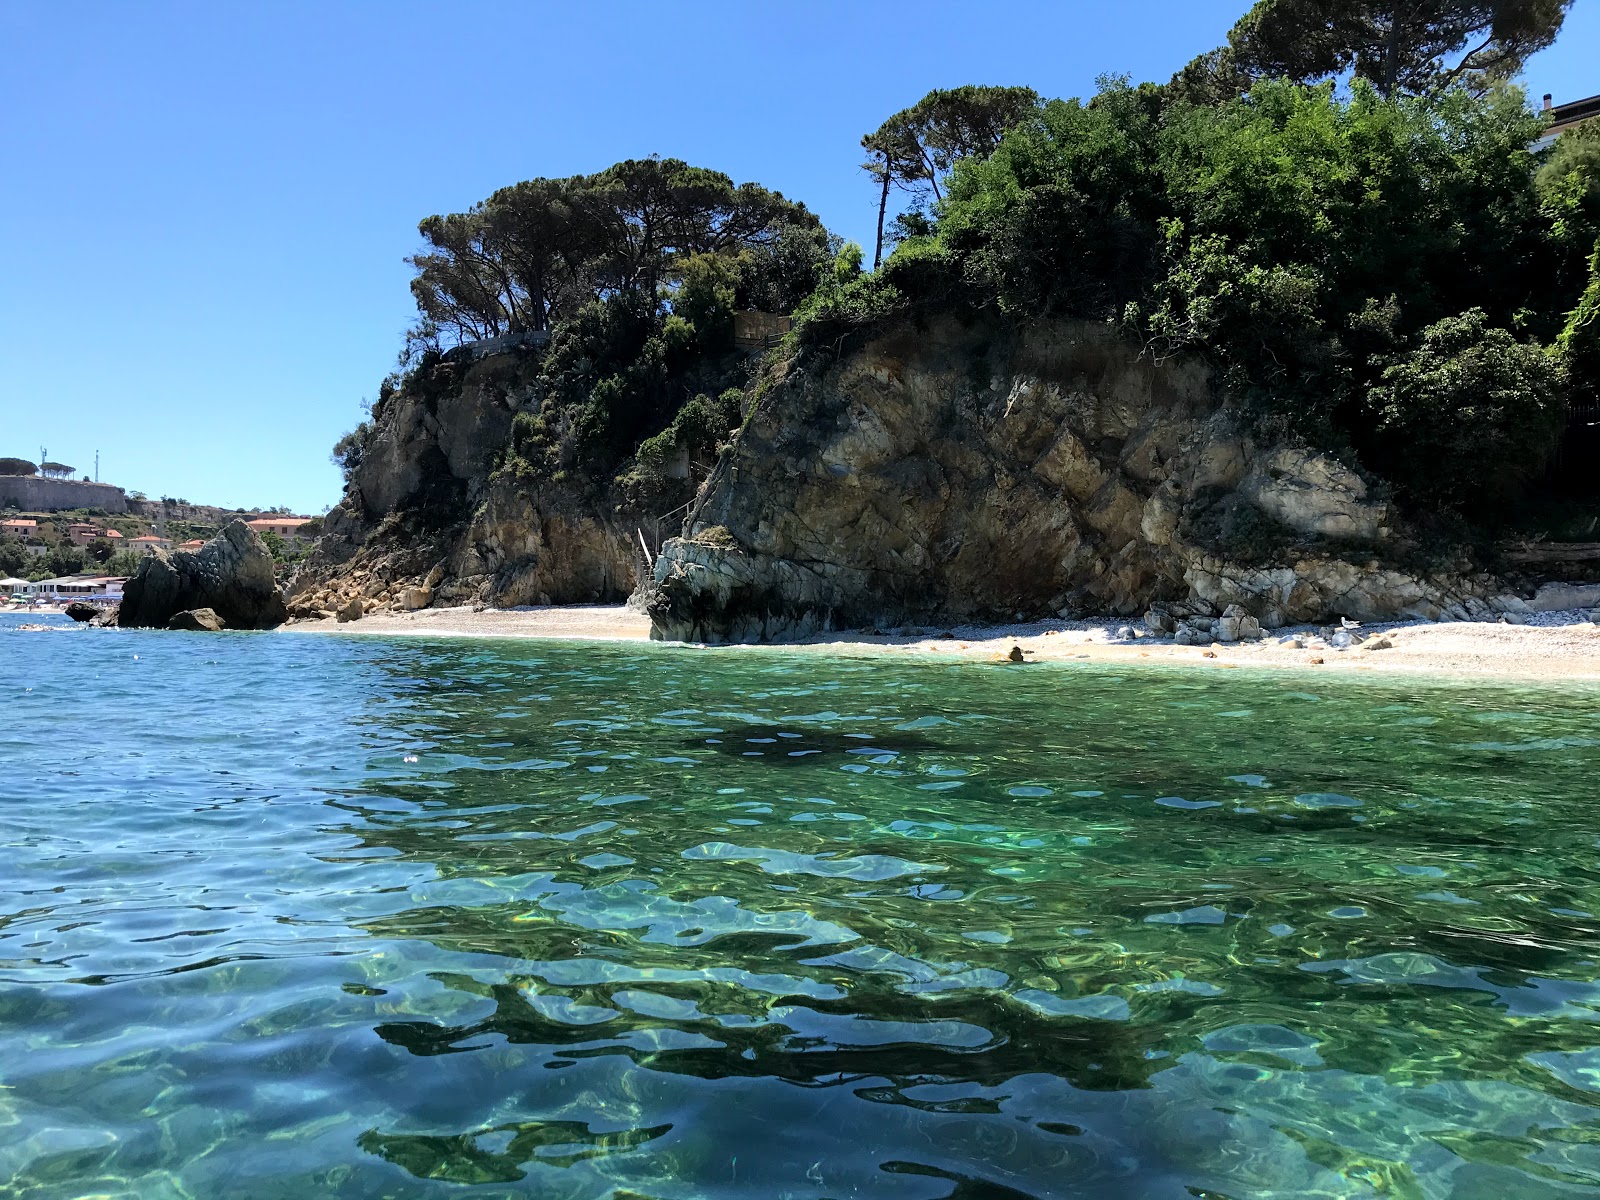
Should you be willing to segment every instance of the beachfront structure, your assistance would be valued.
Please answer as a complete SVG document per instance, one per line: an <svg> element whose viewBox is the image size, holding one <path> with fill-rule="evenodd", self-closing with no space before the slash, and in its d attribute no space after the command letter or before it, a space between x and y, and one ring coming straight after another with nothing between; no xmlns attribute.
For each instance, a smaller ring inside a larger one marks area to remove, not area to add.
<svg viewBox="0 0 1600 1200"><path fill-rule="evenodd" d="M120 600L124 578L94 576L68 576L28 583L12 592L15 597L45 601L81 600Z"/></svg>
<svg viewBox="0 0 1600 1200"><path fill-rule="evenodd" d="M10 596L29 586L29 581L15 577L0 578L0 595Z"/></svg>
<svg viewBox="0 0 1600 1200"><path fill-rule="evenodd" d="M315 540L302 534L302 527L310 523L311 518L283 516L256 518L245 523L258 534L274 533L288 541L298 542Z"/></svg>

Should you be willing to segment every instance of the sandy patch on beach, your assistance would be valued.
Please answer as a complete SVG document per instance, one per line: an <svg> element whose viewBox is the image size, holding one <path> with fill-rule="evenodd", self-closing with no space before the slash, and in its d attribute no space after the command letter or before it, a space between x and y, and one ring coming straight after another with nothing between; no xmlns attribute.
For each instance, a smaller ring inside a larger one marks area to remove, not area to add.
<svg viewBox="0 0 1600 1200"><path fill-rule="evenodd" d="M1189 665L1213 669L1264 667L1340 673L1381 672L1542 679L1600 680L1600 627L1577 612L1539 615L1536 625L1472 623L1389 623L1364 626L1355 632L1369 641L1343 650L1328 643L1323 631L1308 626L1278 631L1261 642L1201 647L1144 637L1129 641L1116 635L1125 625L1143 631L1137 621L1049 622L1004 626L923 627L883 633L837 633L776 649L992 660L1020 647L1027 661ZM326 620L296 623L285 628L295 633L535 638L581 640L643 640L649 637L649 620L643 614L618 606L576 606L506 610L441 609L405 614L381 613L345 625ZM1385 640L1389 647L1368 649Z"/></svg>

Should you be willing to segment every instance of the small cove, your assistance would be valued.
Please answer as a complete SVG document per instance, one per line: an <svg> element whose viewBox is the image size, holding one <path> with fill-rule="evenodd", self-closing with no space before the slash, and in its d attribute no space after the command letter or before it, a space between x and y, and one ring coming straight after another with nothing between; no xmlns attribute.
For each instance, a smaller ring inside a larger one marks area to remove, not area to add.
<svg viewBox="0 0 1600 1200"><path fill-rule="evenodd" d="M1545 1197L1600 1190L1600 741L1595 688L1050 665L1031 667L579 643L90 632L24 634L0 627L7 682L0 878L0 1197L174 1196L908 1197Z"/></svg>

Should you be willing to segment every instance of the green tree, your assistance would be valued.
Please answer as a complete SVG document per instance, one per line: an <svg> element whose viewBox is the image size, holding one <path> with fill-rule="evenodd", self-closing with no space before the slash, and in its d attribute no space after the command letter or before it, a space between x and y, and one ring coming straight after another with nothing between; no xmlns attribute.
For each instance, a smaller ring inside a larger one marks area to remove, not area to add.
<svg viewBox="0 0 1600 1200"><path fill-rule="evenodd" d="M1577 305L1569 315L1556 347L1568 371L1575 396L1589 402L1600 401L1600 241L1597 241L1590 259L1587 285Z"/></svg>
<svg viewBox="0 0 1600 1200"><path fill-rule="evenodd" d="M52 576L64 576L82 572L86 565L86 557L82 549L69 543L63 543L52 548L44 558L44 564Z"/></svg>
<svg viewBox="0 0 1600 1200"><path fill-rule="evenodd" d="M1414 349L1386 358L1380 382L1367 395L1377 437L1370 458L1411 500L1481 515L1518 495L1547 460L1559 437L1565 413L1565 378L1560 362L1542 347L1520 341L1507 329L1493 327L1481 308L1427 326Z"/></svg>
<svg viewBox="0 0 1600 1200"><path fill-rule="evenodd" d="M92 540L86 548L88 558L97 563L104 563L113 555L114 549L110 540L102 536Z"/></svg>
<svg viewBox="0 0 1600 1200"><path fill-rule="evenodd" d="M268 530L261 534L261 538L271 556L275 562L284 562L287 557L287 545L284 539L274 531Z"/></svg>
<svg viewBox="0 0 1600 1200"><path fill-rule="evenodd" d="M527 181L501 190L466 213L427 217L418 227L430 248L408 260L418 273L411 284L420 319L408 337L408 353L518 331L551 329L592 301L619 294L639 295L650 305L664 304L686 263L700 256L738 259L742 288L792 306L815 284L817 271L828 255L828 238L818 219L803 206L756 184L735 185L727 175L672 159L649 158L622 162L591 176Z"/></svg>
<svg viewBox="0 0 1600 1200"><path fill-rule="evenodd" d="M959 160L992 154L1008 130L1035 113L1040 99L1030 87L968 86L931 91L913 106L891 115L877 130L864 136L861 143L868 156L863 167L880 187L880 197L873 269L881 265L885 239L885 222L891 188L898 187L923 202L929 195L936 201L942 198L941 184Z"/></svg>
<svg viewBox="0 0 1600 1200"><path fill-rule="evenodd" d="M39 473L49 478L67 478L76 473L76 468L66 464L49 461L41 463L38 469Z"/></svg>
<svg viewBox="0 0 1600 1200"><path fill-rule="evenodd" d="M103 564L103 569L108 576L125 578L133 576L137 571L142 557L136 552L124 550L115 553Z"/></svg>
<svg viewBox="0 0 1600 1200"><path fill-rule="evenodd" d="M1480 89L1515 76L1529 55L1554 43L1573 0L1260 0L1228 35L1233 60L1244 74L1256 78L1286 77L1301 84L1351 74L1371 81L1383 95L1429 93L1459 82Z"/></svg>
<svg viewBox="0 0 1600 1200"><path fill-rule="evenodd" d="M30 460L11 457L0 457L0 475L15 476L31 476L37 473L37 467Z"/></svg>
<svg viewBox="0 0 1600 1200"><path fill-rule="evenodd" d="M1548 154L1537 175L1537 185L1542 207L1551 224L1553 238L1563 259L1555 276L1556 284L1582 287L1589 276L1589 258L1596 241L1600 239L1600 122L1588 122L1562 134Z"/></svg>
<svg viewBox="0 0 1600 1200"><path fill-rule="evenodd" d="M0 539L0 575L11 576L19 576L31 563L32 557L16 539Z"/></svg>

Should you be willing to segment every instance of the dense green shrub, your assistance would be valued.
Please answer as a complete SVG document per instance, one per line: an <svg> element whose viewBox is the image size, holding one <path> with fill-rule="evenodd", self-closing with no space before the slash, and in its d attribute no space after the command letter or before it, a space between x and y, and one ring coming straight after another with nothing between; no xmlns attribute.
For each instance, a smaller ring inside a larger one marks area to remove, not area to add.
<svg viewBox="0 0 1600 1200"><path fill-rule="evenodd" d="M1542 347L1517 340L1510 331L1490 325L1483 309L1474 309L1425 328L1416 348L1386 358L1379 384L1369 391L1368 406L1376 435L1371 454L1375 466L1396 484L1402 495L1430 507L1442 506L1482 516L1519 494L1525 481L1543 466L1558 437L1565 414L1564 375L1558 360Z"/></svg>
<svg viewBox="0 0 1600 1200"><path fill-rule="evenodd" d="M1572 311L1558 340L1558 349L1569 375L1575 397L1588 402L1600 401L1600 241L1597 241L1589 261L1588 276L1585 291Z"/></svg>
<svg viewBox="0 0 1600 1200"><path fill-rule="evenodd" d="M1568 317L1588 276L1562 242L1592 227L1588 143L1574 138L1544 166L1529 150L1542 125L1514 89L1385 96L1361 79L1345 90L1268 80L1214 103L1194 103L1193 91L1106 80L1090 102L1051 101L1010 129L993 153L958 162L942 204L875 274L826 283L800 311L801 342L832 349L844 330L862 331L938 309L987 308L1022 319L1053 315L1111 322L1161 356L1182 352L1206 358L1222 391L1273 436L1292 435L1404 473L1408 496L1463 501L1450 479L1430 488L1423 476L1428 454L1397 454L1396 439L1415 438L1449 454L1496 457L1497 490L1536 469L1548 445L1553 385L1537 344L1551 344L1568 323L1567 357L1576 363L1590 322ZM1435 400L1408 400L1404 362L1426 375L1459 323L1463 304L1477 305L1492 344L1474 368L1495 399L1480 405L1459 390L1447 404L1435 384L1421 389ZM1491 439L1514 427L1531 440L1518 452L1502 457ZM1525 392L1506 393L1501 369L1523 372ZM1429 412L1450 428L1428 429ZM1380 386L1386 402L1368 402Z"/></svg>

